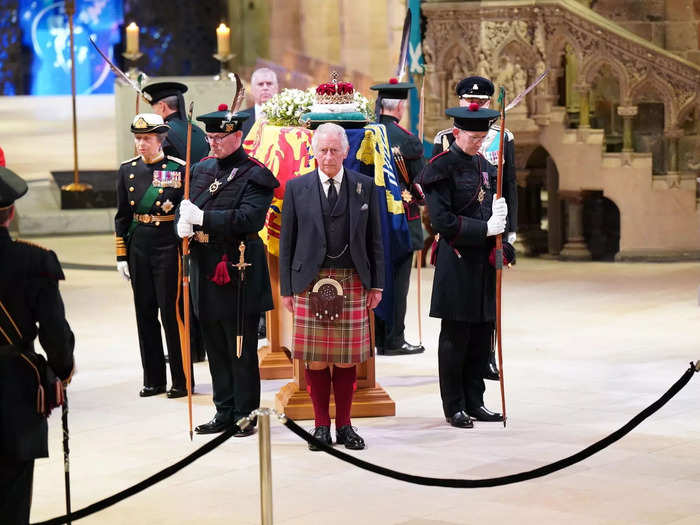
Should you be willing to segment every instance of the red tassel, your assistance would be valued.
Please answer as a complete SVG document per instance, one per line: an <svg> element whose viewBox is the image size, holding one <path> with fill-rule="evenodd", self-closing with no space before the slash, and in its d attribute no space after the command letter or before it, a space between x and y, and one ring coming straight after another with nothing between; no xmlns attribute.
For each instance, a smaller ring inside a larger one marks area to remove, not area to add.
<svg viewBox="0 0 700 525"><path fill-rule="evenodd" d="M491 266L495 267L495 255L496 249L497 248L493 247L489 255L489 259L488 259ZM505 250L502 251L503 267L507 267L510 263L512 261L509 261L506 255Z"/></svg>
<svg viewBox="0 0 700 525"><path fill-rule="evenodd" d="M228 272L228 258L226 254L223 254L221 261L217 265L213 276L210 281L220 286L222 286L232 281Z"/></svg>
<svg viewBox="0 0 700 525"><path fill-rule="evenodd" d="M438 242L438 240L437 235L431 246L431 252L430 263L431 265L435 265L437 256Z"/></svg>

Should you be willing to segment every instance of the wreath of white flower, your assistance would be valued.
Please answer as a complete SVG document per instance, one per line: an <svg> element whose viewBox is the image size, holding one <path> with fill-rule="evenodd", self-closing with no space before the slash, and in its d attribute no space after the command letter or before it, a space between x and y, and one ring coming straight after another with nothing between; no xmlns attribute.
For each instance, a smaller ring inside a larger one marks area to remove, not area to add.
<svg viewBox="0 0 700 525"><path fill-rule="evenodd" d="M315 88L310 88L305 91L297 89L285 89L273 97L263 104L261 109L266 116L269 124L277 126L301 126L300 117L305 113L309 112L311 107L314 103L315 97ZM359 111L370 121L374 121L374 110L373 103L356 90L353 96L354 103L357 103Z"/></svg>

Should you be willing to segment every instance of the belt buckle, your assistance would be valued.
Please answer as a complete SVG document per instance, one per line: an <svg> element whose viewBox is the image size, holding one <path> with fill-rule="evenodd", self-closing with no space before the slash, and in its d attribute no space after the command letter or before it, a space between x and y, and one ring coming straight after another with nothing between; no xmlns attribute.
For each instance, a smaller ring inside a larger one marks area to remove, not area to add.
<svg viewBox="0 0 700 525"><path fill-rule="evenodd" d="M143 223L148 224L152 221L152 216L148 214L144 214L143 216L142 214L142 221Z"/></svg>

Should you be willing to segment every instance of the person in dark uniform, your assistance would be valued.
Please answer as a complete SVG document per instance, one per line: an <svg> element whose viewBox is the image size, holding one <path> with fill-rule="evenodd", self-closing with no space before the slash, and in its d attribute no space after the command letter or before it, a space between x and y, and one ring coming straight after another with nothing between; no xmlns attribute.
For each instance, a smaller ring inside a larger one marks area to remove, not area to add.
<svg viewBox="0 0 700 525"><path fill-rule="evenodd" d="M378 91L378 105L380 113L378 122L386 126L389 141L397 170L397 178L401 191L404 209L408 224L412 252L401 260L393 262L393 317L386 322L377 316L375 320L377 354L382 355L393 355L416 354L424 351L424 346L411 344L405 341L405 319L413 256L413 252L423 248L423 236L420 207L423 202L421 190L415 185L415 179L421 172L424 166L423 147L419 139L399 124L405 112L409 90L416 88L411 82L398 83L394 78L389 83L373 85L370 89Z"/></svg>
<svg viewBox="0 0 700 525"><path fill-rule="evenodd" d="M504 198L496 199L489 172L494 169L478 152L490 126L500 113L474 106L447 109L446 114L454 118L454 141L447 150L430 160L420 178L433 228L439 235L431 303L430 316L442 319L438 350L440 388L444 414L451 425L462 428L472 428L471 417L481 421L502 421L502 415L484 408L483 396L485 389L483 374L489 355L489 344L496 316L495 294L496 272L489 259L495 247L495 236L505 231L508 206ZM504 253L512 255L512 247L504 242Z"/></svg>
<svg viewBox="0 0 700 525"><path fill-rule="evenodd" d="M343 161L348 155L349 147L345 129L333 123L324 123L316 129L312 138L312 147L317 165L315 171L288 181L285 191L280 242L280 291L285 308L294 314L293 331L293 347L294 357L305 362L305 377L309 386L315 419L314 437L331 446L329 403L332 384L336 408L336 442L354 450L365 449L365 441L353 429L350 418L357 363L365 362L370 356L369 312L380 303L384 280L383 251L378 203L373 178L343 168ZM316 446L309 444L310 450L319 450Z"/></svg>
<svg viewBox="0 0 700 525"><path fill-rule="evenodd" d="M150 102L153 112L161 116L170 129L163 144L163 153L182 159L186 159L187 133L187 112L183 95L188 89L187 85L177 82L157 82L145 86L142 91L151 97ZM191 140L191 161L195 163L208 155L209 147L206 142L205 135L201 128L193 124Z"/></svg>
<svg viewBox="0 0 700 525"><path fill-rule="evenodd" d="M8 231L9 225L15 213L14 201L27 193L27 183L9 169L0 166L0 306L0 445L0 523L11 525L25 525L29 523L34 465L35 458L48 457L48 427L46 418L48 407L37 405L38 388L37 373L45 367L47 361L33 349L37 336L48 361L51 372L67 385L73 370L74 336L67 322L58 284L64 277L60 264L54 252L22 241L13 241Z"/></svg>
<svg viewBox="0 0 700 525"><path fill-rule="evenodd" d="M181 237L191 237L191 295L201 325L209 360L216 414L209 422L196 427L195 432L202 434L216 433L235 426L236 421L258 408L260 400L260 381L257 352L257 326L260 313L274 308L264 245L257 233L263 228L274 189L280 185L270 170L255 159L248 156L242 147L241 125L247 116L227 111L226 105L220 105L218 111L197 117L205 126L212 155L195 165L192 172L191 200L183 200L178 211L177 233ZM239 261L241 242L245 252L245 262L251 265L244 270L244 282L240 281L240 270L233 265ZM243 430L237 427L235 435L239 437L250 435L256 429L252 425ZM237 336L242 336L242 354L237 358Z"/></svg>
<svg viewBox="0 0 700 525"><path fill-rule="evenodd" d="M503 195L508 206L508 214L506 228L507 235L503 238L512 245L516 242L518 199L518 195L515 164L515 155L514 136L507 128L504 133L505 140L503 170ZM462 80L455 86L460 106L466 107L472 104L476 104L485 109L490 108L492 97L494 93L494 84L489 80L479 76L472 76ZM481 146L480 152L490 164L497 167L500 142L500 124L496 121L489 129L487 136ZM445 150L454 140L451 127L436 133L432 154L433 157ZM485 373L485 379L498 380L499 374L495 359L495 339L492 337L490 358ZM494 188L496 182L495 175L490 182Z"/></svg>
<svg viewBox="0 0 700 525"><path fill-rule="evenodd" d="M124 279L131 282L133 292L143 372L143 387L138 395L146 397L166 392L166 366L158 317L159 310L167 344L172 385L166 397L175 398L187 396L185 373L183 369L176 309L180 287L179 278L179 241L173 228L174 212L183 197L184 171L184 160L163 153L162 146L169 129L161 117L155 114L144 113L134 116L131 128L139 156L123 162L117 174L117 211L115 218L117 269Z"/></svg>
<svg viewBox="0 0 700 525"><path fill-rule="evenodd" d="M177 82L157 82L149 84L143 88L144 93L151 98L150 102L153 112L161 116L170 129L163 144L163 153L181 159L186 159L187 134L187 111L183 95L188 89L187 85ZM190 350L193 362L199 362L205 359L205 350L198 320L194 312L194 308L190 307ZM205 135L201 128L193 123L191 135L191 148L190 157L192 165L208 155L209 149Z"/></svg>

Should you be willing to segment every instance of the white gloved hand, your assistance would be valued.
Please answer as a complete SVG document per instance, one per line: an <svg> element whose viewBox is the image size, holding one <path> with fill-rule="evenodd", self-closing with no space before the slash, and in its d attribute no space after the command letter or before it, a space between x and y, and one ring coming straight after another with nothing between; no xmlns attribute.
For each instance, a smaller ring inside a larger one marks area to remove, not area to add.
<svg viewBox="0 0 700 525"><path fill-rule="evenodd" d="M516 232L509 232L507 235L507 242L512 245L516 242L517 237Z"/></svg>
<svg viewBox="0 0 700 525"><path fill-rule="evenodd" d="M501 234L505 231L507 210L507 205L504 198L497 199L495 195L493 196L492 215L487 222L487 236L492 236Z"/></svg>
<svg viewBox="0 0 700 525"><path fill-rule="evenodd" d="M124 280L129 281L130 281L130 275L128 267L128 262L126 261L118 261L117 264L117 269L120 274L123 278Z"/></svg>
<svg viewBox="0 0 700 525"><path fill-rule="evenodd" d="M180 238L191 237L194 233L192 224L185 222L184 223L182 219L178 221L177 228L177 233Z"/></svg>
<svg viewBox="0 0 700 525"><path fill-rule="evenodd" d="M203 225L203 220L204 212L198 207L188 200L183 200L180 204L180 222L184 222L188 223L192 225Z"/></svg>

